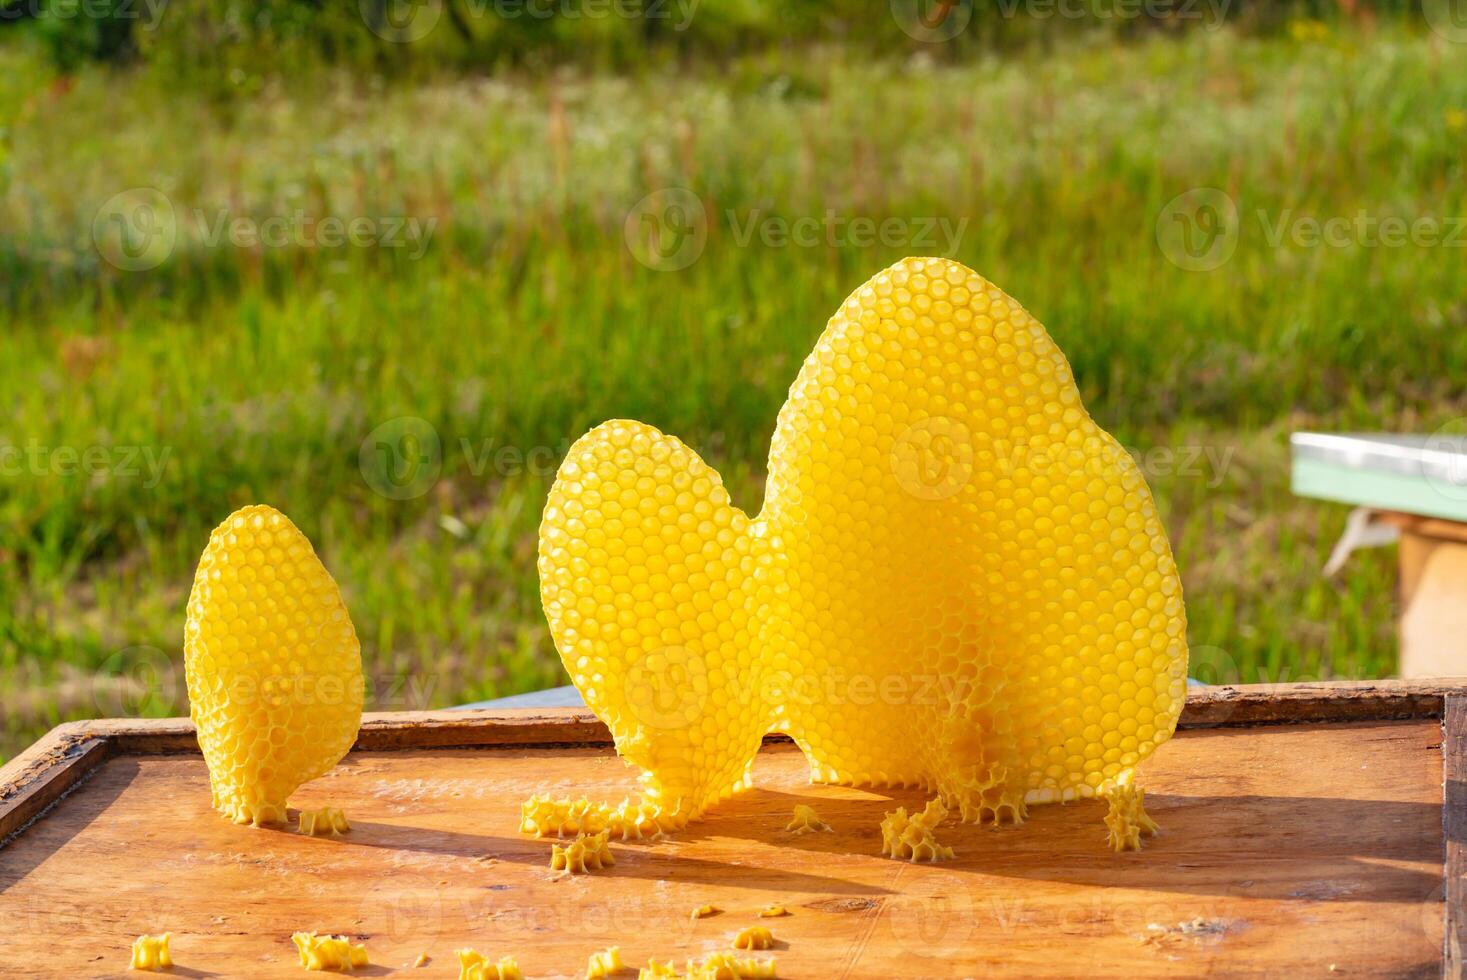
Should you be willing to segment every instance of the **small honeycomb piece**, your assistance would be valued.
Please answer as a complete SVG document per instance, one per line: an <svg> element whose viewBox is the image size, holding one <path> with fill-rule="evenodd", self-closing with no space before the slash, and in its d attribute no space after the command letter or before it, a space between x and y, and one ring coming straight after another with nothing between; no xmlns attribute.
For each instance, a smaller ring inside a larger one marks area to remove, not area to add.
<svg viewBox="0 0 1467 980"><path fill-rule="evenodd" d="M774 939L770 930L762 926L749 926L737 933L732 942L735 949L750 950L767 950L773 948Z"/></svg>
<svg viewBox="0 0 1467 980"><path fill-rule="evenodd" d="M171 932L158 935L141 935L132 943L130 969L145 971L157 971L170 969L173 965L169 946Z"/></svg>
<svg viewBox="0 0 1467 980"><path fill-rule="evenodd" d="M760 960L750 957L739 957L732 953L720 952L711 954L699 963L689 963L688 975L691 980L762 980L776 977L774 958Z"/></svg>
<svg viewBox="0 0 1467 980"><path fill-rule="evenodd" d="M619 947L613 946L605 950L594 953L590 956L587 967L586 980L602 980L622 971L625 967L621 957Z"/></svg>
<svg viewBox="0 0 1467 980"><path fill-rule="evenodd" d="M767 905L758 912L758 916L764 918L783 917L791 915L788 909L781 905Z"/></svg>
<svg viewBox="0 0 1467 980"><path fill-rule="evenodd" d="M785 732L801 747L816 782L856 785L915 785L940 796L965 821L1020 822L1029 804L1094 796L1130 775L1173 732L1186 695L1186 618L1179 575L1155 504L1133 457L1087 415L1068 362L1042 326L1012 298L968 268L945 258L908 258L877 274L843 301L805 361L778 416L770 448L764 506L754 517L734 505L718 473L683 442L641 422L609 420L577 440L563 460L542 516L538 560L543 608L563 663L588 706L608 725L621 756L643 770L643 799L686 821L750 783L751 763L766 733Z"/></svg>
<svg viewBox="0 0 1467 980"><path fill-rule="evenodd" d="M516 960L510 956L501 957L497 962L491 963L485 956L470 948L464 948L456 951L460 964L459 980L525 980Z"/></svg>
<svg viewBox="0 0 1467 980"><path fill-rule="evenodd" d="M903 806L886 815L881 825L884 854L895 858L931 862L954 858L953 848L942 846L935 838L934 830L949 813L940 799L932 799L920 813L909 816Z"/></svg>
<svg viewBox="0 0 1467 980"><path fill-rule="evenodd" d="M715 915L721 913L723 910L710 904L705 904L697 907L692 910L690 918L695 920Z"/></svg>
<svg viewBox="0 0 1467 980"><path fill-rule="evenodd" d="M638 980L767 980L777 977L775 959L759 960L751 957L745 958L726 952L712 953L702 960L687 960L684 971L679 971L671 961L663 963L653 960L638 972Z"/></svg>
<svg viewBox="0 0 1467 980"><path fill-rule="evenodd" d="M656 804L643 801L634 804L625 798L616 808L582 799L556 798L537 793L522 803L520 831L540 837L568 837L584 833L594 834L606 829L623 841L652 838L662 835L665 830L676 829L686 823Z"/></svg>
<svg viewBox="0 0 1467 980"><path fill-rule="evenodd" d="M319 936L314 932L296 932L291 937L298 950L301 965L308 971L322 971L331 970L349 972L369 965L368 954L364 944L353 944L347 936Z"/></svg>
<svg viewBox="0 0 1467 980"><path fill-rule="evenodd" d="M350 825L343 811L332 807L326 807L313 811L301 811L298 818L298 832L303 835L312 836L331 836L343 834L350 830Z"/></svg>
<svg viewBox="0 0 1467 980"><path fill-rule="evenodd" d="M583 834L567 846L552 845L551 870L566 871L572 874L580 874L600 870L614 865L615 861L608 842L610 830L604 830L597 834L591 835Z"/></svg>
<svg viewBox="0 0 1467 980"><path fill-rule="evenodd" d="M1132 784L1115 785L1107 794L1108 808L1105 820L1108 830L1108 842L1116 852L1141 850L1141 837L1155 836L1159 829L1144 809L1144 790Z"/></svg>
<svg viewBox="0 0 1467 980"><path fill-rule="evenodd" d="M785 829L796 834L801 834L813 831L830 831L831 829L818 815L812 807L802 804L797 804L794 808L792 818Z"/></svg>
<svg viewBox="0 0 1467 980"><path fill-rule="evenodd" d="M248 506L234 513L215 529L199 561L188 605L184 652L190 711L210 776L213 807L238 824L286 823L288 798L298 786L329 771L353 746L360 724L364 688L359 642L339 589L303 534L281 513L267 506Z"/></svg>

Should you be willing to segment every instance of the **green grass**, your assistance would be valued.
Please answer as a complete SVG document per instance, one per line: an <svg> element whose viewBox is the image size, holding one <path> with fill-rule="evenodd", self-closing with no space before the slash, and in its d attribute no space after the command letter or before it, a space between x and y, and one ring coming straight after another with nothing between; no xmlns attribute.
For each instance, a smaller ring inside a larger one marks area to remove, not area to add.
<svg viewBox="0 0 1467 980"><path fill-rule="evenodd" d="M1462 115L1467 106L1467 48L1397 26L1306 41L1206 31L939 65L919 58L876 62L824 49L744 58L716 71L387 83L329 74L270 83L236 103L182 93L154 74L85 70L64 83L36 84L45 70L19 50L0 54L0 393L0 440L43 461L0 474L0 759L63 719L107 713L183 713L180 637L191 570L212 526L244 502L271 502L295 518L345 589L380 707L440 706L555 683L563 676L538 605L534 537L549 474L494 452L506 447L548 464L585 428L609 416L636 416L679 435L719 465L741 506L759 508L767 441L787 387L826 319L850 289L913 246L779 246L738 235L750 215L968 220L956 255L1024 302L1067 351L1091 412L1142 458L1184 573L1198 676L1239 681L1385 675L1394 670L1392 554L1363 553L1333 582L1318 572L1344 521L1344 508L1293 499L1288 486L1287 433L1297 428L1429 430L1467 413L1467 285L1461 248L1271 245L1258 216L1466 216ZM404 249L210 246L198 233L223 207L239 218L294 214L436 219L429 249L415 260ZM182 221L172 258L152 271L124 273L101 260L90 231L100 205L138 185L162 188ZM622 239L625 214L650 189L688 186L706 205L708 245L687 269L657 272L638 263ZM1213 272L1183 272L1158 247L1154 227L1167 201L1194 186L1224 189L1242 215L1236 254ZM442 475L422 496L396 501L375 493L358 453L374 427L405 414L428 420L442 439ZM161 472L72 474L57 446L116 465L130 446L167 460Z"/></svg>

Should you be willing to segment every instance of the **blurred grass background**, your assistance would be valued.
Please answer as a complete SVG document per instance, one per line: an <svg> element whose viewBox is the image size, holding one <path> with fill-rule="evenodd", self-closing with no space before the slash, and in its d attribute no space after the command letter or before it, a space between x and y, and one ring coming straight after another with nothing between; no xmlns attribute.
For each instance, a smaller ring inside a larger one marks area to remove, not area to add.
<svg viewBox="0 0 1467 980"><path fill-rule="evenodd" d="M342 585L362 640L376 707L434 707L564 682L539 606L533 554L539 513L558 456L585 428L613 415L641 418L680 436L720 467L738 504L758 510L768 438L787 387L831 311L864 278L922 244L796 246L740 234L750 217L966 222L955 254L1026 304L1067 351L1091 413L1138 455L1165 517L1186 585L1196 677L1219 682L1389 675L1395 669L1393 554L1366 552L1328 582L1318 572L1344 522L1344 509L1291 497L1286 436L1297 428L1430 431L1467 413L1467 281L1460 247L1271 244L1267 229L1288 216L1452 219L1466 214L1467 54L1409 9L1251 5L1218 20L1084 18L1062 23L981 5L958 37L937 45L912 38L885 4L794 5L763 0L698 5L684 30L636 17L505 19L488 6L447 6L422 41L396 43L366 29L356 4L167 5L151 25L26 14L0 28L0 447L13 447L0 472L0 760L61 720L105 714L185 714L180 640L191 571L212 527L238 505L268 501L294 517ZM425 248L210 243L219 216L261 222L276 215L432 222ZM1185 272L1158 247L1157 219L1175 196L1198 186L1223 189L1240 211L1237 251L1217 270ZM638 262L622 232L626 216L646 193L685 186L701 201L708 243L691 266L663 272ZM158 267L130 273L106 262L92 231L109 198L136 187L160 190L177 218L177 245ZM402 415L426 419L441 440L441 472L411 499L390 499L363 442ZM99 466L66 465L94 447Z"/></svg>

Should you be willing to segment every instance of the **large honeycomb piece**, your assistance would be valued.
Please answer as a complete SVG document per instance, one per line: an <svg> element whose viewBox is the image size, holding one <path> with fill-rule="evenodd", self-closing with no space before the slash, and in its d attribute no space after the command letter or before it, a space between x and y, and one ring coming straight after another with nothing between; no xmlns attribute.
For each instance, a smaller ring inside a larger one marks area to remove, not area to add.
<svg viewBox="0 0 1467 980"><path fill-rule="evenodd" d="M237 823L284 823L288 799L298 786L329 771L351 748L359 728L364 696L359 641L338 588L303 534L281 513L267 506L246 506L216 527L200 560L189 600L184 653L191 714L210 775L214 807Z"/></svg>
<svg viewBox="0 0 1467 980"><path fill-rule="evenodd" d="M585 701L610 728L620 755L643 770L644 798L686 819L748 784L751 762L766 732L787 732L804 751L816 781L860 785L916 785L939 795L965 820L1020 821L1029 803L1093 796L1122 780L1173 732L1185 693L1185 614L1177 570L1152 498L1131 456L1088 417L1064 355L1037 321L994 285L955 261L912 257L882 272L853 292L833 316L790 390L772 438L765 505L753 519L733 504L718 474L682 442L642 423L614 419L592 430L570 447L549 497L541 525L539 563L543 605L562 660Z"/></svg>

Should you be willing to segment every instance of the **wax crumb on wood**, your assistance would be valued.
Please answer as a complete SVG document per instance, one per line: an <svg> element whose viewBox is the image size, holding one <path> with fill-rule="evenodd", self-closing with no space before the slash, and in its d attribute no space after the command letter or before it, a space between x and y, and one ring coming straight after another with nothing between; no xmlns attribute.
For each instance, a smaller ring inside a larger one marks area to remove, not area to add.
<svg viewBox="0 0 1467 980"><path fill-rule="evenodd" d="M774 938L768 928L760 926L750 926L737 933L732 942L734 948L744 950L768 950L774 946Z"/></svg>
<svg viewBox="0 0 1467 980"><path fill-rule="evenodd" d="M717 952L701 960L688 959L683 970L678 970L672 961L660 962L654 959L638 972L638 980L773 980L776 976L776 963L773 958L762 960L751 957L740 957L730 952Z"/></svg>
<svg viewBox="0 0 1467 980"><path fill-rule="evenodd" d="M427 966L431 961L431 957L426 953L420 953L416 958L413 964L413 968L421 968Z"/></svg>
<svg viewBox="0 0 1467 980"><path fill-rule="evenodd" d="M812 807L802 804L798 804L794 806L792 818L786 826L786 831L799 834L815 831L831 831L830 826L823 821Z"/></svg>
<svg viewBox="0 0 1467 980"><path fill-rule="evenodd" d="M307 836L336 836L349 832L351 828L348 820L342 809L331 807L325 807L315 810L301 811L298 818L297 832Z"/></svg>
<svg viewBox="0 0 1467 980"><path fill-rule="evenodd" d="M723 910L710 904L704 904L693 909L689 918L695 920L720 914Z"/></svg>
<svg viewBox="0 0 1467 980"><path fill-rule="evenodd" d="M758 911L758 916L764 918L782 917L791 915L788 909L781 905L767 905Z"/></svg>
<svg viewBox="0 0 1467 980"><path fill-rule="evenodd" d="M131 951L130 969L144 971L154 971L170 969L173 965L169 944L172 933L164 933L159 935L143 935L134 940Z"/></svg>
<svg viewBox="0 0 1467 980"><path fill-rule="evenodd" d="M1140 939L1144 944L1155 945L1167 945L1185 941L1201 942L1206 941L1216 941L1235 928L1235 923L1228 920L1199 916L1169 925L1154 922L1147 925L1147 934Z"/></svg>
<svg viewBox="0 0 1467 980"><path fill-rule="evenodd" d="M310 971L323 971L330 970L348 972L369 965L368 954L364 944L353 944L347 936L320 936L313 932L295 932L291 937L298 950L301 966Z"/></svg>
<svg viewBox="0 0 1467 980"><path fill-rule="evenodd" d="M933 834L934 829L947 815L947 809L940 799L932 799L922 812L908 816L905 806L885 815L880 827L883 840L882 853L894 858L933 862L954 858L953 848L940 845Z"/></svg>
<svg viewBox="0 0 1467 980"><path fill-rule="evenodd" d="M616 864L609 845L609 831L604 830L594 835L581 835L568 846L552 845L551 870L580 874L601 870Z"/></svg>
<svg viewBox="0 0 1467 980"><path fill-rule="evenodd" d="M619 946L612 946L604 950L591 954L588 961L586 975L586 980L602 980L622 971L625 967L620 954Z"/></svg>
<svg viewBox="0 0 1467 980"><path fill-rule="evenodd" d="M668 831L680 829L686 824L686 816L645 800L634 803L627 798L615 807L602 803L594 803L586 799L554 798L547 794L533 794L521 804L520 832L542 837L567 837L606 831L624 841L656 838Z"/></svg>
<svg viewBox="0 0 1467 980"><path fill-rule="evenodd" d="M464 948L456 951L460 964L459 980L525 980L514 957L510 956L501 957L497 962L492 963L482 954L470 948Z"/></svg>

